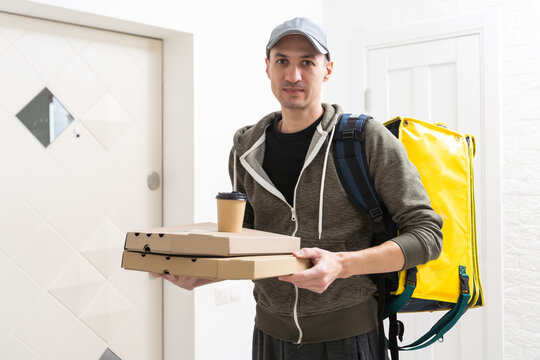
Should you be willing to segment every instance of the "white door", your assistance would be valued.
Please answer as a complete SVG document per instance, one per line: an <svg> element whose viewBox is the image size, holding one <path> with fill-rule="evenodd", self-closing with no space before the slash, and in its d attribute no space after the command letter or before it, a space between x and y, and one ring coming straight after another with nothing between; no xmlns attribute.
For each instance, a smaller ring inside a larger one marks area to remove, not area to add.
<svg viewBox="0 0 540 360"><path fill-rule="evenodd" d="M162 198L158 178L161 174L161 70L162 42L157 40L0 13L0 359L162 359L162 308L161 281L152 280L147 273L126 271L120 268L125 231L162 225ZM153 171L153 187L149 188L147 177Z"/></svg>
<svg viewBox="0 0 540 360"><path fill-rule="evenodd" d="M368 87L371 93L372 105L371 109L366 109L377 119L384 121L396 116L411 117L430 122L446 122L449 128L462 133L470 133L474 134L478 144L483 142L482 123L480 40L479 34L468 35L385 47L368 49ZM469 310L454 328L445 335L443 341L422 350L400 353L401 359L484 359L484 327L485 319L484 308ZM407 314L398 316L405 324L404 344L408 344L417 339L426 332L444 314ZM483 183L481 165L484 158L482 147L478 147L475 159L475 178L477 191L477 217L481 220L484 210L478 204L483 204L482 198L483 194L479 185ZM483 242L483 221L478 221L479 255L481 264L485 256ZM487 275L482 273L481 278Z"/></svg>

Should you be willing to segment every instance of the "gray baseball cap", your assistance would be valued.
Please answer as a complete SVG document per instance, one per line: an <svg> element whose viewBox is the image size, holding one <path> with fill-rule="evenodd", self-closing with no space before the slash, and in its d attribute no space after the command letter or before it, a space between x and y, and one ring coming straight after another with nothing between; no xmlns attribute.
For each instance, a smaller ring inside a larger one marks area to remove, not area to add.
<svg viewBox="0 0 540 360"><path fill-rule="evenodd" d="M266 54L269 58L270 50L279 40L288 35L297 34L305 36L311 43L318 52L327 56L328 60L330 60L330 56L327 44L327 38L325 32L321 27L310 20L310 19L302 17L299 17L286 21L274 28L272 32L266 48Z"/></svg>

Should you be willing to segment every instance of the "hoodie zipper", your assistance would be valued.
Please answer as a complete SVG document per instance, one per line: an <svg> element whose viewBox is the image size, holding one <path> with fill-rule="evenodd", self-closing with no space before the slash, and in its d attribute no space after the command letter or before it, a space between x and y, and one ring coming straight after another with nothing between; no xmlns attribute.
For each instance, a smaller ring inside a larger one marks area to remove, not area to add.
<svg viewBox="0 0 540 360"><path fill-rule="evenodd" d="M300 172L293 194L293 207L288 203L282 193L278 191L275 187L266 182L250 165L245 159L247 155L262 144L265 140L265 133L254 143L252 147L248 150L239 158L242 165L254 179L266 189L287 204L291 211L291 221L295 223L295 230L291 236L296 236L298 229L298 221L296 211L296 198L297 188L301 177L305 169L311 162L326 139L327 132L323 132L326 133L318 141L315 147L307 158ZM299 288L294 284L295 292L295 300L293 310L293 319L299 333L298 341L295 343L300 344L303 336L303 332L300 326L298 318ZM321 132L318 127L317 131Z"/></svg>
<svg viewBox="0 0 540 360"><path fill-rule="evenodd" d="M291 221L296 222L296 212L294 207L291 207ZM296 230L295 231L296 233Z"/></svg>
<svg viewBox="0 0 540 360"><path fill-rule="evenodd" d="M302 175L306 167L310 164L314 157L314 154L318 153L318 148L326 140L326 136L322 136L319 140L316 147L317 152L314 149L308 157L308 161L305 162L301 170L294 190L293 197L293 206L291 207L292 215L292 219L295 223L295 230L292 236L296 236L298 229L298 223L296 213L296 198L297 188L300 181ZM298 319L299 288L294 284L295 292L295 300L293 310L293 319L299 333L298 341L295 343L300 344L303 337L303 332Z"/></svg>

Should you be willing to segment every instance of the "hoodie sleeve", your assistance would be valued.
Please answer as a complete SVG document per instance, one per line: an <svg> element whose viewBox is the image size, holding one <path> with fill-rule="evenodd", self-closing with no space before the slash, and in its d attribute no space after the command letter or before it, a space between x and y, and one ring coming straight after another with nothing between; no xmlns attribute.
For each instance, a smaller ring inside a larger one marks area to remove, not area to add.
<svg viewBox="0 0 540 360"><path fill-rule="evenodd" d="M229 159L229 175L232 183L234 183L234 176L236 176L237 182L237 191L246 192L244 186L242 182L244 170L240 164L239 158L235 151L234 145L230 152ZM245 209L243 227L253 229L254 227L254 213L252 207L247 200ZM234 156L236 156L236 163L237 169L234 168Z"/></svg>
<svg viewBox="0 0 540 360"><path fill-rule="evenodd" d="M406 150L398 139L380 123L376 121L369 121L366 125L366 135L365 148L370 173L376 192L387 208L397 226L399 235L392 240L400 246L405 256L404 270L440 257L442 248L442 218L433 209L416 167L408 159Z"/></svg>

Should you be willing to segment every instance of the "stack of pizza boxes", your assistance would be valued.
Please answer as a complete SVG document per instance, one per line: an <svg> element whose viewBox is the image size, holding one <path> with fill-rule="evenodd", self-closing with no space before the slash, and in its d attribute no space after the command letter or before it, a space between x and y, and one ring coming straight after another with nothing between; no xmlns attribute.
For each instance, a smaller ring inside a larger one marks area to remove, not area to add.
<svg viewBox="0 0 540 360"><path fill-rule="evenodd" d="M122 261L122 267L126 269L165 274L188 276L209 279L223 280L228 279L260 279L295 273L310 267L311 263L309 259L298 259L292 255L293 251L300 248L300 238L243 228L240 232L218 232L216 223L200 223L173 227L166 227L133 232L127 232Z"/></svg>

